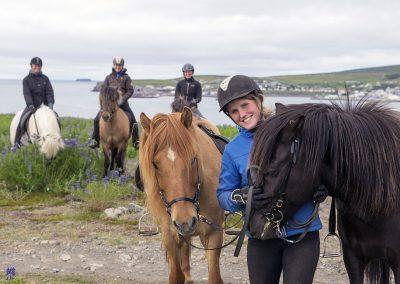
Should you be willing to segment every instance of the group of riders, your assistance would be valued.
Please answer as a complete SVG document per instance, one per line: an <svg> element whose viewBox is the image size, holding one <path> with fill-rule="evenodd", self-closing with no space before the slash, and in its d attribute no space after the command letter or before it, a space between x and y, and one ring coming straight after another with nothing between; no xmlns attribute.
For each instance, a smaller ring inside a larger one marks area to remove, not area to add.
<svg viewBox="0 0 400 284"><path fill-rule="evenodd" d="M249 188L247 174L250 153L255 132L263 120L267 119L272 114L263 105L263 94L257 83L249 77L241 75L236 75L224 79L218 89L218 101L220 109L238 126L239 134L227 145L223 154L217 196L220 205L224 210L232 212L243 211L246 205ZM280 276L283 272L283 283L312 283L319 256L319 230L323 227L318 216L307 228L308 234L298 242L287 242L280 238L261 240L249 237L247 249L247 264L251 283L279 283ZM42 60L36 57L31 60L31 69L28 75L23 79L23 91L26 104L22 117L33 112L43 104L52 109L55 103L53 89L48 77L42 73ZM137 148L139 137L136 119L128 103L134 92L131 79L124 67L124 58L116 57L113 61L112 72L104 80L104 85L118 88L124 92L118 102L119 107L128 113L131 125L132 141ZM184 99L193 110L197 110L198 103L202 100L202 91L201 84L193 78L194 68L191 64L185 64L182 69L184 78L176 86L175 97ZM309 200L298 210L288 222L301 223L310 218L313 210L313 200ZM271 197L256 188L253 192L251 199L252 207L257 209L266 205ZM100 113L94 120L94 128L89 143L90 147L95 148L99 146L99 127ZM305 228L295 228L283 225L282 231L285 237L295 239L304 232ZM14 144L19 145L21 137L25 131L24 125L20 122Z"/></svg>

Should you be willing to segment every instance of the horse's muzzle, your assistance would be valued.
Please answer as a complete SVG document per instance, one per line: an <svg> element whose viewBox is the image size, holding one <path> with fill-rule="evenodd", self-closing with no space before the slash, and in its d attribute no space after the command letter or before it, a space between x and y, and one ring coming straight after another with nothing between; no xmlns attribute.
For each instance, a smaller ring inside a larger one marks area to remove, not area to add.
<svg viewBox="0 0 400 284"><path fill-rule="evenodd" d="M111 115L107 114L103 114L105 115L102 115L102 119L106 122L107 122L111 119Z"/></svg>
<svg viewBox="0 0 400 284"><path fill-rule="evenodd" d="M173 221L173 223L179 234L184 235L182 236L193 234L195 231L196 230L198 221L196 217L192 217L188 222L183 222Z"/></svg>

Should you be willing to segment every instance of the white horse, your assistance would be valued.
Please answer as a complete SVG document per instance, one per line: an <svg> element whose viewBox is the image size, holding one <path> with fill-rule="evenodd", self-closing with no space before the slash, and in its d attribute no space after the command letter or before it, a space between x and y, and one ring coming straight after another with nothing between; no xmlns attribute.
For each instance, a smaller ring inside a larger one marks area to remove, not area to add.
<svg viewBox="0 0 400 284"><path fill-rule="evenodd" d="M54 158L60 150L64 148L64 142L62 138L60 129L56 115L49 107L43 105L37 109L35 113L30 116L27 129L27 133L25 133L21 140L22 144L27 145L30 141L33 143L39 145L40 152L48 159ZM17 112L12 121L10 127L10 141L12 145L15 145L15 137L17 128L23 111Z"/></svg>

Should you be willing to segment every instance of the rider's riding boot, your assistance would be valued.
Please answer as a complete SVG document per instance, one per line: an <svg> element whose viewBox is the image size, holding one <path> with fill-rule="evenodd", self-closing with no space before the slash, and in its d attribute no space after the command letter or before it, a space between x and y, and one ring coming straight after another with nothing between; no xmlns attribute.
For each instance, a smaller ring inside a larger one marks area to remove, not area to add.
<svg viewBox="0 0 400 284"><path fill-rule="evenodd" d="M90 148L94 149L98 147L99 147L100 136L99 135L99 123L95 118L94 122L94 126L93 131L89 140L88 145Z"/></svg>
<svg viewBox="0 0 400 284"><path fill-rule="evenodd" d="M20 147L21 143L21 139L23 135L23 132L20 126L18 126L16 130L16 133L14 141L14 146L19 147Z"/></svg>
<svg viewBox="0 0 400 284"><path fill-rule="evenodd" d="M138 123L136 122L131 126L132 128L132 140L133 146L136 150L139 149L139 134Z"/></svg>

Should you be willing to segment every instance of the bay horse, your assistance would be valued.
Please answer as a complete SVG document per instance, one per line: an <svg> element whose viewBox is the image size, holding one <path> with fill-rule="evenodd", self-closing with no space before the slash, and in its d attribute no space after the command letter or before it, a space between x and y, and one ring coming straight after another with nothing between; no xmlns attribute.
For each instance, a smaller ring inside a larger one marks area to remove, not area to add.
<svg viewBox="0 0 400 284"><path fill-rule="evenodd" d="M104 161L104 170L103 175L107 176L109 170L114 170L115 164L116 163L118 171L122 174L124 167L124 161L128 142L130 135L130 127L128 115L118 106L118 101L121 96L121 91L112 87L104 86L100 92L100 110L101 118L99 123L100 131L100 140L105 160Z"/></svg>
<svg viewBox="0 0 400 284"><path fill-rule="evenodd" d="M51 159L55 157L61 149L65 147L64 141L61 135L61 130L58 122L56 113L46 105L41 105L29 118L27 125L27 132L21 139L22 144L27 144L31 142L39 146L39 150L47 159ZM10 142L14 146L17 127L20 122L23 111L21 109L13 118L10 127Z"/></svg>
<svg viewBox="0 0 400 284"><path fill-rule="evenodd" d="M140 141L139 156L140 171L146 195L146 203L149 210L156 220L161 229L163 244L166 250L167 259L169 266L169 283L186 283L192 281L190 273L190 247L189 243L192 237L198 235L205 248L216 248L222 245L223 237L222 230L215 229L217 225L220 229L224 220L224 212L220 207L216 197L216 192L220 171L221 155L210 137L198 128L198 121L193 117L190 108L184 108L182 113L162 114L157 114L152 120L141 112L140 119L143 130ZM219 262L221 249L205 251L208 262L208 283L222 283ZM200 221L200 216L204 216L215 225L211 226ZM208 123L210 128L217 128Z"/></svg>
<svg viewBox="0 0 400 284"><path fill-rule="evenodd" d="M262 124L255 135L251 158L251 165L259 167L252 179L256 186L261 186L265 194L269 196L270 202L255 222L262 223L253 225L254 232L260 229L274 231L287 220L307 201L312 200L313 195L321 185L325 186L338 205L338 230L342 241L344 262L351 284L363 283L365 274L371 283L389 283L389 267L394 273L395 283L400 284L400 114L379 103L363 100L357 103L351 102L341 105L333 103L329 105L325 104L276 105L276 115L270 118Z"/></svg>

